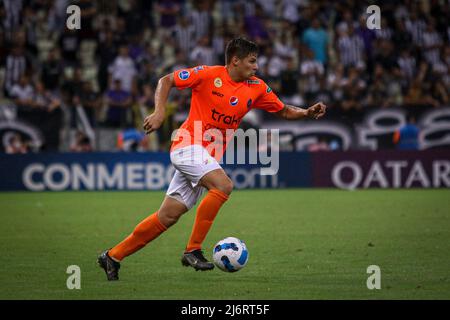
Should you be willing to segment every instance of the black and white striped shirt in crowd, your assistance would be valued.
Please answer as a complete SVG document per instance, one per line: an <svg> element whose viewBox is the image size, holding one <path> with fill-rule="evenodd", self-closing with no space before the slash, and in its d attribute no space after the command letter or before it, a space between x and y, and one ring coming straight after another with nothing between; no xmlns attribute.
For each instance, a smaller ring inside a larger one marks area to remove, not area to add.
<svg viewBox="0 0 450 320"><path fill-rule="evenodd" d="M363 62L364 43L360 36L354 34L351 36L345 35L339 38L337 43L339 52L340 60L344 67L352 65L356 65Z"/></svg>
<svg viewBox="0 0 450 320"><path fill-rule="evenodd" d="M197 65L212 65L216 64L216 61L215 61L213 49L211 47L197 46L192 50L192 51L189 56L190 61L194 64Z"/></svg>
<svg viewBox="0 0 450 320"><path fill-rule="evenodd" d="M378 40L379 39L385 40L389 40L391 39L393 35L393 31L391 28L385 27L386 28L377 29L375 30L375 34Z"/></svg>
<svg viewBox="0 0 450 320"><path fill-rule="evenodd" d="M414 44L418 46L422 45L423 39L423 35L426 29L426 24L423 20L419 19L418 19L414 21L408 19L405 23L405 26L409 33L411 34L412 38Z"/></svg>
<svg viewBox="0 0 450 320"><path fill-rule="evenodd" d="M21 22L21 14L23 6L23 0L1 0L3 1L3 5L6 13L6 17L4 21L3 20L3 25L5 29L7 32L11 32L15 31L20 24Z"/></svg>
<svg viewBox="0 0 450 320"><path fill-rule="evenodd" d="M208 35L210 26L211 18L210 12L206 10L204 11L192 10L190 18L191 18L191 22L194 27L195 33L195 39L194 44L202 37Z"/></svg>
<svg viewBox="0 0 450 320"><path fill-rule="evenodd" d="M8 55L6 59L5 78L5 88L9 94L13 85L18 82L21 76L25 73L26 69L26 60L25 56L21 55L20 56Z"/></svg>
<svg viewBox="0 0 450 320"><path fill-rule="evenodd" d="M196 43L195 36L195 29L193 25L189 25L185 27L184 27L180 25L176 25L174 29L173 33L177 46L188 56L190 52Z"/></svg>
<svg viewBox="0 0 450 320"><path fill-rule="evenodd" d="M439 48L430 48L431 46L442 45L442 40L438 32L434 31L428 32L428 31L423 34L423 42L424 56L427 62L431 64L434 64L440 61L440 52Z"/></svg>
<svg viewBox="0 0 450 320"><path fill-rule="evenodd" d="M398 58L397 62L404 76L409 80L410 80L415 76L416 72L417 64L416 59L412 56L402 56Z"/></svg>

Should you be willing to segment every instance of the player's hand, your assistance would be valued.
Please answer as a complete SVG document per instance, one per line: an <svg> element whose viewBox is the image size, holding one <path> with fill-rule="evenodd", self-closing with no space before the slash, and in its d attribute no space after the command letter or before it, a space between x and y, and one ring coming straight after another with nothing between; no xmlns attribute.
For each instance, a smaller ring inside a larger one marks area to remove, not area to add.
<svg viewBox="0 0 450 320"><path fill-rule="evenodd" d="M151 132L155 131L160 128L164 120L164 116L160 116L162 115L156 113L152 113L152 114L148 116L145 118L143 127L146 133L146 134L150 134Z"/></svg>
<svg viewBox="0 0 450 320"><path fill-rule="evenodd" d="M307 117L313 119L318 119L324 115L326 111L326 107L327 108L325 104L321 102L319 102L315 104L307 109Z"/></svg>

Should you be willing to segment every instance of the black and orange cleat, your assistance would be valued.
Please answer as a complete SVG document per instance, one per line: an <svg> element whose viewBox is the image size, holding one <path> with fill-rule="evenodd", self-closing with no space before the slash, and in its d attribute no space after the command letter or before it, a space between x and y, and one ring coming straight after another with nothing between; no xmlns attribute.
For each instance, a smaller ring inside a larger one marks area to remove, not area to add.
<svg viewBox="0 0 450 320"><path fill-rule="evenodd" d="M190 252L185 252L182 257L181 260L183 266L189 266L193 267L196 271L200 270L203 271L207 270L211 270L215 267L213 263L208 261L204 256L202 250L198 249Z"/></svg>
<svg viewBox="0 0 450 320"><path fill-rule="evenodd" d="M97 261L100 267L103 268L106 274L109 281L119 280L118 273L118 272L120 268L120 263L113 260L108 254L108 250L106 250L99 256Z"/></svg>

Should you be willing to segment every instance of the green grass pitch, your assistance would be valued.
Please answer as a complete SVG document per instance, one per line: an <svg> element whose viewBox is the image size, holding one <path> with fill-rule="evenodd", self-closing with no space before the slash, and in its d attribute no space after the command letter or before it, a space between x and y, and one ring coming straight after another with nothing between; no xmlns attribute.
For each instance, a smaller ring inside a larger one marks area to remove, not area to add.
<svg viewBox="0 0 450 320"><path fill-rule="evenodd" d="M189 236L195 213L191 211L163 235L140 251L123 260L119 282L107 282L105 274L96 264L97 255L104 249L113 246L130 233L138 222L158 208L164 193L156 192L0 193L0 254L1 260L0 283L0 299L276 299L450 299L450 190L363 190L355 191L288 189L235 191L220 212L204 244L208 258L216 241L228 236L235 236L245 240L249 250L249 262L243 270L231 274L215 269L209 272L198 272L181 266L180 257ZM66 286L67 275L66 270L69 265L78 265L81 269L81 290L69 290ZM381 270L381 289L369 290L366 285L368 265L378 265Z"/></svg>

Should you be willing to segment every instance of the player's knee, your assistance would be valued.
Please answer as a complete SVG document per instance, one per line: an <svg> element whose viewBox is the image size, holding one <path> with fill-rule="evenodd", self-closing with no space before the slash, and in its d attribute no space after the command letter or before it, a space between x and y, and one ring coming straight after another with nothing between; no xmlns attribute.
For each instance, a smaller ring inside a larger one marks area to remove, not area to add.
<svg viewBox="0 0 450 320"><path fill-rule="evenodd" d="M229 195L232 193L234 186L232 180L228 178L221 183L220 184L217 188L218 189L224 193L228 195Z"/></svg>

